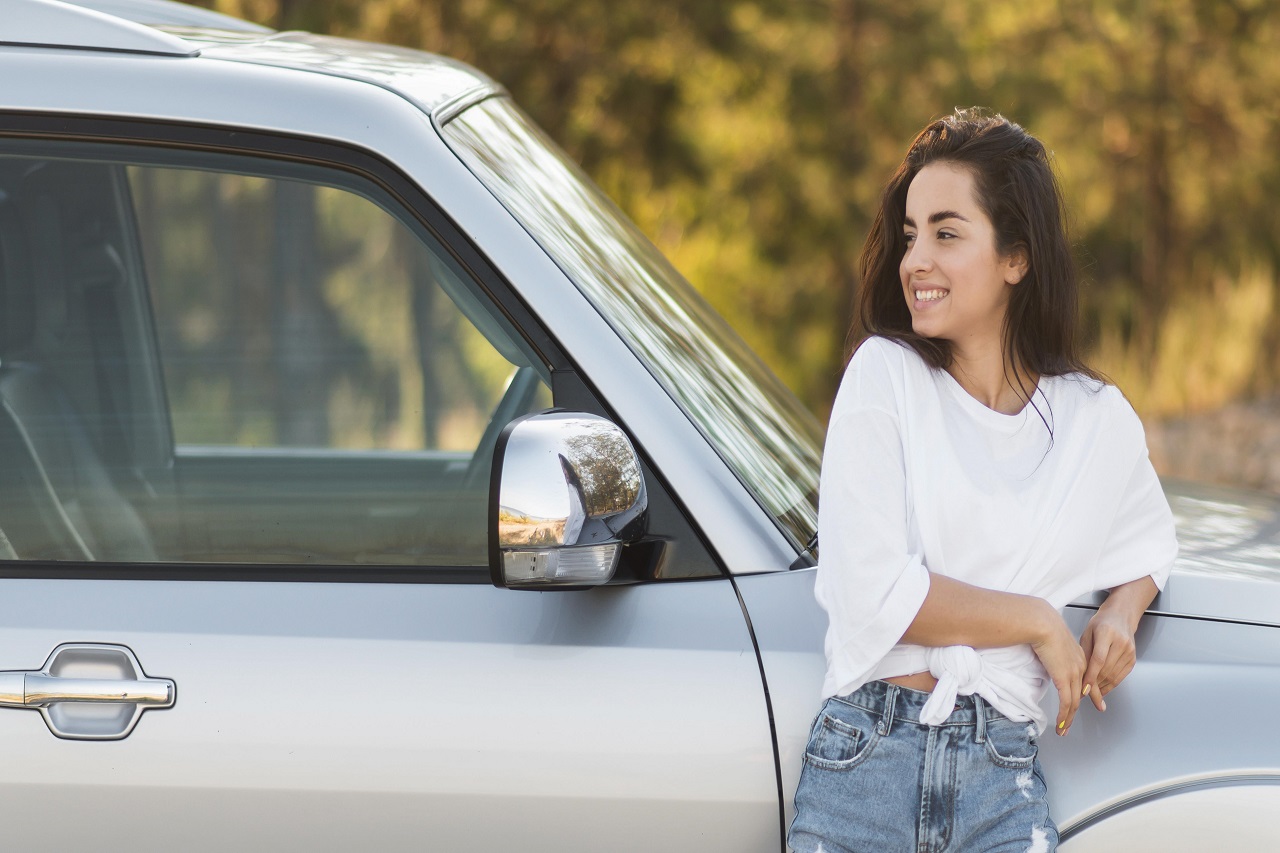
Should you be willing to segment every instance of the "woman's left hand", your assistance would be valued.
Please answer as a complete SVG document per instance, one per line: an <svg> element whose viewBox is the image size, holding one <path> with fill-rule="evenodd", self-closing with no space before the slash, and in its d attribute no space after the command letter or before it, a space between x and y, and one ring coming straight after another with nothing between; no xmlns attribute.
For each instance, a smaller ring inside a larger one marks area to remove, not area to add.
<svg viewBox="0 0 1280 853"><path fill-rule="evenodd" d="M1110 594L1084 630L1080 642L1087 661L1085 673L1082 680L1084 693L1101 712L1107 710L1104 698L1130 674L1136 662L1136 647L1135 636L1141 616L1158 591L1153 580L1148 576L1112 589Z"/></svg>
<svg viewBox="0 0 1280 853"><path fill-rule="evenodd" d="M1082 635L1080 642L1087 661L1083 682L1085 694L1101 712L1106 710L1106 704L1103 697L1117 686L1132 670L1136 662L1136 646L1133 632L1127 619L1119 614L1100 609L1091 620Z"/></svg>

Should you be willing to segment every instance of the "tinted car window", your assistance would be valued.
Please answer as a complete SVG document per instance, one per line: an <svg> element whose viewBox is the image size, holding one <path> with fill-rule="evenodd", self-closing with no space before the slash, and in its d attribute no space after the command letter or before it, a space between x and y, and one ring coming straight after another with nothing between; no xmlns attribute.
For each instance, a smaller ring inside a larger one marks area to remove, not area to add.
<svg viewBox="0 0 1280 853"><path fill-rule="evenodd" d="M485 565L485 499L496 431L511 417L550 405L546 371L447 252L375 186L336 170L198 153L152 153L63 145L43 147L44 156L0 149L0 220L4 300L9 307L0 363L0 469L0 502L29 507L3 524L18 558L353 564Z"/></svg>
<svg viewBox="0 0 1280 853"><path fill-rule="evenodd" d="M816 500L823 431L815 419L613 203L510 100L495 97L469 109L445 126L445 136L458 154L532 234L642 360L798 548L806 544L816 528Z"/></svg>

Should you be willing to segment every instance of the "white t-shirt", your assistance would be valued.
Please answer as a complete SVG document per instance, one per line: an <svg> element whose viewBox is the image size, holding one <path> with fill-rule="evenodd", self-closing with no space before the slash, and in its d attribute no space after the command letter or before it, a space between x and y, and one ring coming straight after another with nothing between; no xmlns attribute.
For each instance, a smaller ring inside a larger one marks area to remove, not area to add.
<svg viewBox="0 0 1280 853"><path fill-rule="evenodd" d="M940 680L920 720L937 725L952 711L956 695L977 694L1010 719L1047 724L1039 703L1051 682L1029 645L976 651L960 645L937 650L899 642L927 596L930 572L986 588L1039 596L1057 608L1090 591L1107 589L1150 575L1162 589L1177 551L1172 515L1148 456L1141 421L1118 389L1077 374L1041 378L1030 405L1017 415L997 413L970 396L947 371L931 369L910 347L876 336L863 342L845 372L830 418L821 475L819 512L820 554L815 596L831 618L825 642L827 662L824 697L845 694L872 680L929 671Z"/></svg>

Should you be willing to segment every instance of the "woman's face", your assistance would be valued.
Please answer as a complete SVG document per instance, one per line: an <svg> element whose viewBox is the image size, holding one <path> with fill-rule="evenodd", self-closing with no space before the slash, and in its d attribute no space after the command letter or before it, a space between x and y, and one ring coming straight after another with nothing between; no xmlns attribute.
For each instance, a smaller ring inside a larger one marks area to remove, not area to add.
<svg viewBox="0 0 1280 853"><path fill-rule="evenodd" d="M900 264L900 279L916 335L947 340L962 350L1001 341L1002 325L1013 288L1025 272L1025 257L1021 252L1004 259L996 251L994 227L976 200L972 173L965 167L946 162L936 162L922 168L908 187L904 229L907 247Z"/></svg>

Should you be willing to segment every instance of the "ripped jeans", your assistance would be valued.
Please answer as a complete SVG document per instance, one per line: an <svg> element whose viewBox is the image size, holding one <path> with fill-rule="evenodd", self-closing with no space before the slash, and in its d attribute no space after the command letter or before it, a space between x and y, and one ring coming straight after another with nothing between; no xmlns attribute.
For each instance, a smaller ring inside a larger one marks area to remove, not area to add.
<svg viewBox="0 0 1280 853"><path fill-rule="evenodd" d="M973 850L1006 853L1050 853L1057 848L1058 832L1048 813L1045 784L1037 756L1035 724L1011 721L987 705L979 696L959 697L954 711L938 726L921 725L917 717L930 694L875 680L845 696L829 698L812 726L795 800L796 812L787 841L797 853L968 853Z"/></svg>

